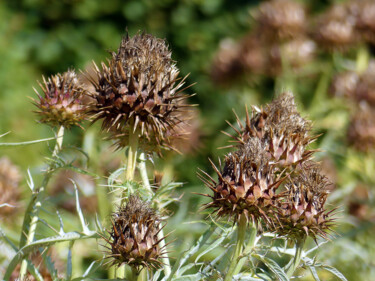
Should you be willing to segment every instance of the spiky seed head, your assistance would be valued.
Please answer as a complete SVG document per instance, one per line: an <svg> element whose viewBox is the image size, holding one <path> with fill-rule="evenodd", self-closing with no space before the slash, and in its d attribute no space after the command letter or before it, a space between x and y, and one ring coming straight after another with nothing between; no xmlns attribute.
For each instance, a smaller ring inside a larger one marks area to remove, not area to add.
<svg viewBox="0 0 375 281"><path fill-rule="evenodd" d="M364 101L370 105L375 107L375 61L372 59L369 63L368 67L360 76L357 86L355 90L355 99L359 101L359 102Z"/></svg>
<svg viewBox="0 0 375 281"><path fill-rule="evenodd" d="M267 68L271 75L278 75L281 71L282 73L283 63L285 63L294 70L300 69L313 60L315 56L317 49L316 43L313 41L302 37L287 42L282 44L276 44L272 46L269 52L269 56L270 56Z"/></svg>
<svg viewBox="0 0 375 281"><path fill-rule="evenodd" d="M359 76L356 72L352 71L346 71L335 76L330 87L330 93L335 96L338 97L352 98L354 97L359 80Z"/></svg>
<svg viewBox="0 0 375 281"><path fill-rule="evenodd" d="M127 145L127 137L130 132L136 132L141 139L140 144L148 144L147 148L152 147L169 146L171 139L166 134L177 136L172 133L184 120L181 115L175 113L186 110L189 106L180 102L188 97L181 93L181 88L184 83L184 78L177 84L179 71L164 40L158 39L148 34L137 34L131 38L127 35L122 38L121 44L117 52L113 52L108 64L102 63L102 69L96 68L97 78L90 79L96 89L92 95L95 100L95 105L92 111L95 120L103 119L102 128L110 132L120 148Z"/></svg>
<svg viewBox="0 0 375 281"><path fill-rule="evenodd" d="M19 184L21 179L19 168L12 163L7 157L2 157L0 160L0 205L5 204L9 205L3 205L0 209L0 218L6 218L15 213L15 208L19 206L20 194Z"/></svg>
<svg viewBox="0 0 375 281"><path fill-rule="evenodd" d="M304 32L306 19L305 9L301 4L294 1L288 0L275 0L262 3L259 8L259 12L257 18L258 23L261 29L261 33L266 37L266 40L272 40L270 41L288 39L297 37L299 35Z"/></svg>
<svg viewBox="0 0 375 281"><path fill-rule="evenodd" d="M84 91L79 82L76 74L74 70L69 70L62 74L52 75L47 81L43 76L43 84L39 83L44 95L41 95L35 90L38 96L38 100L34 99L34 104L39 108L36 112L40 117L40 122L48 124L52 126L62 126L69 128L74 125L80 126L80 122L87 117L86 116L87 106L83 103Z"/></svg>
<svg viewBox="0 0 375 281"><path fill-rule="evenodd" d="M328 186L331 184L325 176L321 174L319 166L311 161L306 161L296 176L292 177L285 187L286 191L283 197L277 201L279 213L277 217L277 223L276 233L280 235L284 235L291 239L296 239L308 236L316 239L317 235L327 239L327 233L333 225L333 221L331 213L326 210L324 206L329 192Z"/></svg>
<svg viewBox="0 0 375 281"><path fill-rule="evenodd" d="M356 30L361 34L363 39L375 45L375 20L374 22L375 14L375 2L371 0L364 0L362 1L356 1L350 2L350 7L352 11L356 16Z"/></svg>
<svg viewBox="0 0 375 281"><path fill-rule="evenodd" d="M259 139L253 138L248 142L239 150L233 153L229 153L225 158L225 163L224 167L221 171L213 165L218 177L217 181L212 178L205 173L206 177L200 177L213 192L213 195L205 195L212 198L211 202L205 205L205 208L213 208L218 217L228 216L234 218L235 222L241 215L245 215L247 219L257 223L261 220L266 224L271 222L268 216L273 207L274 201L277 197L276 190L281 183L281 179L276 177L274 167L265 151L265 149Z"/></svg>
<svg viewBox="0 0 375 281"><path fill-rule="evenodd" d="M311 129L311 123L300 116L295 103L293 93L287 92L282 94L263 109L254 108L251 118L248 113L244 126L237 116L237 122L240 128L237 132L237 136L231 136L242 146L253 138L259 138L266 146L266 150L272 160L283 166L288 166L309 159L313 152L307 149L307 145L316 139L309 136Z"/></svg>
<svg viewBox="0 0 375 281"><path fill-rule="evenodd" d="M365 152L371 151L375 149L375 113L373 109L365 103L362 103L357 111L351 118L347 133L348 142L358 150Z"/></svg>
<svg viewBox="0 0 375 281"><path fill-rule="evenodd" d="M161 220L154 210L150 207L148 203L141 200L138 196L132 195L125 206L120 207L119 210L112 215L112 228L110 232L110 238L105 240L109 243L111 252L107 258L111 259L113 265L121 266L123 264L127 264L139 270L144 267L151 267L156 268L161 266L160 259L165 250L160 248L159 244L161 240L157 238L161 228Z"/></svg>
<svg viewBox="0 0 375 281"><path fill-rule="evenodd" d="M355 29L355 25L356 19L350 11L349 6L344 4L342 5L334 5L327 11L320 16L317 21L313 35L318 44L323 47L329 50L344 50L355 45L358 41L358 35Z"/></svg>

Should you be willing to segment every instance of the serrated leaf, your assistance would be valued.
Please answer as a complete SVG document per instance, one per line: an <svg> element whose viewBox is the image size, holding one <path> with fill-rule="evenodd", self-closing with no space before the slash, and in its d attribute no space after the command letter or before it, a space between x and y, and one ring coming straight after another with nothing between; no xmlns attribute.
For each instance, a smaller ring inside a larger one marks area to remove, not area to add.
<svg viewBox="0 0 375 281"><path fill-rule="evenodd" d="M175 278L173 278L173 281L193 281L202 280L202 274L199 273L195 274L187 275Z"/></svg>
<svg viewBox="0 0 375 281"><path fill-rule="evenodd" d="M200 253L195 260L195 263L197 263L200 258L207 253L211 251L217 247L226 239L226 235L221 235L220 238L215 240L214 243L210 244L209 247Z"/></svg>
<svg viewBox="0 0 375 281"><path fill-rule="evenodd" d="M67 280L71 280L72 276L72 248L74 244L74 241L71 241L69 244L68 254L67 261L67 268L66 272L67 270L66 278Z"/></svg>
<svg viewBox="0 0 375 281"><path fill-rule="evenodd" d="M34 144L48 141L57 139L54 137L49 138L41 139L37 140L29 141L14 143L0 143L0 146L10 147L15 146L22 146ZM4 134L0 136L0 137L6 135Z"/></svg>
<svg viewBox="0 0 375 281"><path fill-rule="evenodd" d="M233 280L244 281L259 281L263 279L260 278L253 277L251 276L247 276L243 274L239 274L234 276L233 275Z"/></svg>
<svg viewBox="0 0 375 281"><path fill-rule="evenodd" d="M263 262L275 275L280 281L288 281L289 279L286 274L280 266L273 260L264 256L260 255L253 253L255 254L252 254L253 257Z"/></svg>

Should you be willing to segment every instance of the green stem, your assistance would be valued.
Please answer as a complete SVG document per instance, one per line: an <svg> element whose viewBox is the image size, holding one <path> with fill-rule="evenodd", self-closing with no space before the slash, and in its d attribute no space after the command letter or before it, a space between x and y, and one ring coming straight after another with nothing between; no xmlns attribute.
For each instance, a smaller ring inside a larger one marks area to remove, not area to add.
<svg viewBox="0 0 375 281"><path fill-rule="evenodd" d="M61 150L63 141L64 131L64 127L60 126L57 134L56 143L52 155L53 159L44 176L41 187L34 191L33 192L31 199L25 214L22 228L22 232L20 242L20 248L31 243L34 239L37 226L39 211L42 204L42 199L47 185L52 175L54 162L53 160L56 158ZM27 272L27 259L23 259L21 264L20 275L20 280L24 280ZM28 215L31 214L31 216Z"/></svg>
<svg viewBox="0 0 375 281"><path fill-rule="evenodd" d="M250 235L249 240L243 252L246 254L250 253L254 247L255 245L257 233L257 229L256 227L252 222L250 229ZM242 256L238 262L235 268L233 275L239 274L246 260L246 256Z"/></svg>
<svg viewBox="0 0 375 281"><path fill-rule="evenodd" d="M147 161L146 158L145 153L142 152L139 157L140 162L138 166L139 171L141 176L144 188L151 194L149 195L153 195L153 191L152 191L148 176L147 172L146 161Z"/></svg>
<svg viewBox="0 0 375 281"><path fill-rule="evenodd" d="M238 259L242 253L243 247L244 242L245 238L247 223L246 217L243 215L241 215L238 220L237 241L236 247L234 252L232 258L228 271L225 277L224 281L231 281L237 265L238 263Z"/></svg>
<svg viewBox="0 0 375 281"><path fill-rule="evenodd" d="M136 280L139 281L147 281L147 270L148 269L144 268L139 272L138 277Z"/></svg>
<svg viewBox="0 0 375 281"><path fill-rule="evenodd" d="M298 267L300 263L302 256L303 248L305 240L305 237L301 238L296 241L296 252L291 264L290 263L290 267L287 270L286 275L287 273L288 278L292 277L293 274Z"/></svg>

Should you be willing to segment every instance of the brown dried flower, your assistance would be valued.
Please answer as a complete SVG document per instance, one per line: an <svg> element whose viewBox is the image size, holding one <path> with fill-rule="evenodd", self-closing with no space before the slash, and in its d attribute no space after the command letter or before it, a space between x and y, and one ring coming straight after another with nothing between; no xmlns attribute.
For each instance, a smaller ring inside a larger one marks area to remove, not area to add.
<svg viewBox="0 0 375 281"><path fill-rule="evenodd" d="M181 88L184 83L184 79L177 84L179 72L175 63L171 58L171 54L164 40L159 39L147 34L138 34L131 38L127 35L123 39L117 52L113 52L108 64L102 63L102 69L96 68L97 78L91 79L96 91L92 95L96 102L93 112L95 120L103 119L103 129L110 131L118 146L122 147L128 145L128 135L135 132L140 138L140 144L145 146L145 149L150 150L163 146L173 149L170 145L171 140L168 136L179 137L173 133L180 123L184 121L178 113L190 106L180 102L188 97L181 93Z"/></svg>
<svg viewBox="0 0 375 281"><path fill-rule="evenodd" d="M110 246L111 252L107 258L111 259L113 265L121 266L123 264L127 264L139 270L144 267L152 267L156 268L161 266L160 259L164 253L165 249L160 248L159 243L162 241L158 238L158 234L161 230L161 220L154 210L149 205L138 197L133 195L129 197L128 203L112 215L112 229L110 232L110 238L104 238Z"/></svg>
<svg viewBox="0 0 375 281"><path fill-rule="evenodd" d="M254 137L259 138L266 146L266 150L269 154L272 160L276 161L279 165L286 166L300 162L308 159L314 151L306 149L307 145L314 141L317 137L310 137L311 126L310 122L301 117L294 102L294 97L292 93L288 92L282 94L263 109L254 108L254 112L250 119L248 112L244 126L236 115L238 125L241 130L237 130L233 125L232 128L237 132L237 136L231 136L240 146L245 144Z"/></svg>
<svg viewBox="0 0 375 281"><path fill-rule="evenodd" d="M15 213L15 207L18 207L19 205L20 194L19 185L21 178L20 172L17 166L16 166L6 157L2 157L0 160L0 205L4 205L0 207L0 215L3 219Z"/></svg>
<svg viewBox="0 0 375 281"><path fill-rule="evenodd" d="M278 221L273 224L278 225L276 232L280 235L285 235L291 238L301 238L306 236L310 236L315 239L319 236L327 239L327 231L329 231L333 224L332 214L333 210L328 212L324 207L329 191L328 187L330 184L328 178L321 174L319 166L311 161L308 161L300 170L298 174L290 179L286 186L286 191L281 200L277 201L279 214L275 217Z"/></svg>
<svg viewBox="0 0 375 281"><path fill-rule="evenodd" d="M364 40L369 42L375 45L375 20L374 22L375 14L375 2L371 0L363 0L361 1L353 1L350 5L352 11L356 16L356 28L362 36Z"/></svg>
<svg viewBox="0 0 375 281"><path fill-rule="evenodd" d="M355 72L351 71L347 71L339 74L335 76L331 84L330 89L331 94L337 97L353 98L355 96L355 92L358 84L359 79L359 75Z"/></svg>
<svg viewBox="0 0 375 281"><path fill-rule="evenodd" d="M375 113L374 109L370 107L366 104L362 103L359 110L352 117L349 125L347 134L349 143L354 146L358 150L366 152L375 149Z"/></svg>
<svg viewBox="0 0 375 281"><path fill-rule="evenodd" d="M76 74L73 70L69 70L63 74L59 74L52 76L46 80L43 76L43 86L40 82L39 84L45 96L42 96L35 90L38 96L38 100L34 99L34 103L39 109L36 113L40 114L40 122L48 124L52 126L63 126L67 128L76 125L81 127L80 123L86 116L87 107L83 102L84 92L79 83Z"/></svg>
<svg viewBox="0 0 375 281"><path fill-rule="evenodd" d="M211 162L212 165L218 176L218 181L216 181L204 171L200 177L213 192L213 196L205 194L213 200L204 206L206 208L213 208L218 217L228 216L232 217L236 220L243 214L248 220L251 219L254 223L258 223L261 218L267 224L271 223L269 216L272 211L274 200L277 198L276 191L282 181L281 179L276 177L275 170L275 166L271 163L263 145L258 138L251 138L238 152L230 153L225 157L225 163L224 167L221 171Z"/></svg>
<svg viewBox="0 0 375 281"><path fill-rule="evenodd" d="M305 10L301 4L294 1L288 0L273 0L262 3L259 8L259 12L257 18L258 23L261 30L260 32L265 38L268 41L274 42L276 40L282 40L287 39L294 38L298 36L304 32L306 19Z"/></svg>
<svg viewBox="0 0 375 281"><path fill-rule="evenodd" d="M355 16L350 12L349 6L345 5L333 5L330 9L320 16L313 31L314 37L318 44L330 50L342 50L352 46L356 43L359 39L355 30L355 26L356 20Z"/></svg>

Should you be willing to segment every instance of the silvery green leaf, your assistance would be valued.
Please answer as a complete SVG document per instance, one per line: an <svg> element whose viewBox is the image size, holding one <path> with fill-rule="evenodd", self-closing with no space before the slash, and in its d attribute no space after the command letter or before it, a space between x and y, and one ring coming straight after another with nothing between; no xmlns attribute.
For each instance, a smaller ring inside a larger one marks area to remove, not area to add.
<svg viewBox="0 0 375 281"><path fill-rule="evenodd" d="M320 281L320 279L317 273L315 266L311 265L308 266L311 273L315 280L316 281Z"/></svg>
<svg viewBox="0 0 375 281"><path fill-rule="evenodd" d="M252 254L253 257L261 261L274 273L278 280L283 281L288 281L289 279L286 274L280 266L273 260L264 256L260 255L253 253L255 254Z"/></svg>
<svg viewBox="0 0 375 281"><path fill-rule="evenodd" d="M323 265L320 267L330 272L336 276L337 277L344 281L347 281L346 277L340 272L335 268L331 266L325 265Z"/></svg>

